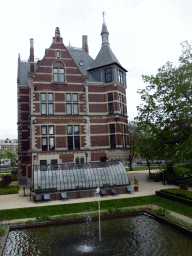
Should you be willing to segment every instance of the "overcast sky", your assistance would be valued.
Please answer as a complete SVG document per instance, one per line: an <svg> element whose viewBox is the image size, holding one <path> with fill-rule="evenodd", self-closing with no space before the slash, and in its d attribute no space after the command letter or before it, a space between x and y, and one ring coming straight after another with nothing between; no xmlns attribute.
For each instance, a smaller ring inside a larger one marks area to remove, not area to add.
<svg viewBox="0 0 192 256"><path fill-rule="evenodd" d="M140 104L140 97L137 93L137 89L141 89L146 87L141 78L142 74L151 75L156 74L157 70L169 60L176 64L181 52L180 42L187 40L191 42L192 38L192 0L117 0L58 0L54 1L46 0L8 0L6 1L1 1L0 8L1 40L1 72L0 95L0 139L7 138L17 138L17 69L18 53L23 61L29 58L30 37L34 39L34 52L36 57L41 59L44 55L45 49L51 45L56 26L60 28L61 37L63 37L63 42L67 47L70 43L72 46L81 47L82 43L82 35L88 35L89 53L91 57L95 58L101 47L102 12L105 11L105 20L108 28L110 45L112 50L123 67L128 70L127 77L127 102L129 119L133 119L137 114L136 106Z"/></svg>

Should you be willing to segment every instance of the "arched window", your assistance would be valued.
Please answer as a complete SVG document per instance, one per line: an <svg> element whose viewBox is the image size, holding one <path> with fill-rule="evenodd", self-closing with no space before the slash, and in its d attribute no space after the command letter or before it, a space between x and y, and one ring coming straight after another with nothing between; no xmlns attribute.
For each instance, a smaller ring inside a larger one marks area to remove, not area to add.
<svg viewBox="0 0 192 256"><path fill-rule="evenodd" d="M63 64L60 62L55 62L53 66L53 82L56 83L64 83L65 81L65 70Z"/></svg>

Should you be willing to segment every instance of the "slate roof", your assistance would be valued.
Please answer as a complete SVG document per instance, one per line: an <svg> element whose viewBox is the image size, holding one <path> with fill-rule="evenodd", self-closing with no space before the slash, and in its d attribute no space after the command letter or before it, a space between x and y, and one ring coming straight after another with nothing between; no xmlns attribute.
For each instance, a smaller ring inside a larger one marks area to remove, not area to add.
<svg viewBox="0 0 192 256"><path fill-rule="evenodd" d="M93 64L94 60L86 51L79 49L74 48L66 47L72 58L76 64L83 76L86 76L87 74L87 69ZM80 65L81 60L83 63L83 65Z"/></svg>
<svg viewBox="0 0 192 256"><path fill-rule="evenodd" d="M20 61L19 66L18 76L19 80L19 84L22 85L27 85L28 83L28 72L30 72L30 62L28 61ZM35 72L37 68L37 63L35 63L34 66Z"/></svg>
<svg viewBox="0 0 192 256"><path fill-rule="evenodd" d="M104 33L108 33L109 34L105 21L102 25L102 28L101 35Z"/></svg>
<svg viewBox="0 0 192 256"><path fill-rule="evenodd" d="M104 66L109 65L115 63L116 63L121 66L120 62L118 60L112 51L109 45L110 44L103 44L94 62L90 68L89 69L89 70L98 68Z"/></svg>

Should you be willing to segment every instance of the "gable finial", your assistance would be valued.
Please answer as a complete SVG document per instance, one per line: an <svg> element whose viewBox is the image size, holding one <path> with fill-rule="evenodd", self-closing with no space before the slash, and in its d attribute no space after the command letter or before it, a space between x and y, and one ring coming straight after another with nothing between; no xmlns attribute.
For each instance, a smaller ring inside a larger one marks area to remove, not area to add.
<svg viewBox="0 0 192 256"><path fill-rule="evenodd" d="M60 32L59 27L56 27L55 32L55 37L60 37Z"/></svg>

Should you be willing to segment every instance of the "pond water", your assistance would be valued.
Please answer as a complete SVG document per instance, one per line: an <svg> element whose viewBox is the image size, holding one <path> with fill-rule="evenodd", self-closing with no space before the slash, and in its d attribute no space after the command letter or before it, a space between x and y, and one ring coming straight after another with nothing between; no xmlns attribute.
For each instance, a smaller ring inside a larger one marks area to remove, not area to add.
<svg viewBox="0 0 192 256"><path fill-rule="evenodd" d="M37 256L41 255L52 256L58 256L62 255L71 256L91 255L103 256L107 255L114 256L138 255L139 256L151 255L158 256L172 256L192 255L192 239L184 235L170 227L161 223L150 217L144 214L132 217L114 219L101 221L101 243L99 240L99 235L98 222L88 220L82 223L62 225L58 226L43 227L30 229L16 230L10 232L7 241L3 256L10 255L14 256L18 255L27 256L32 255Z"/></svg>

